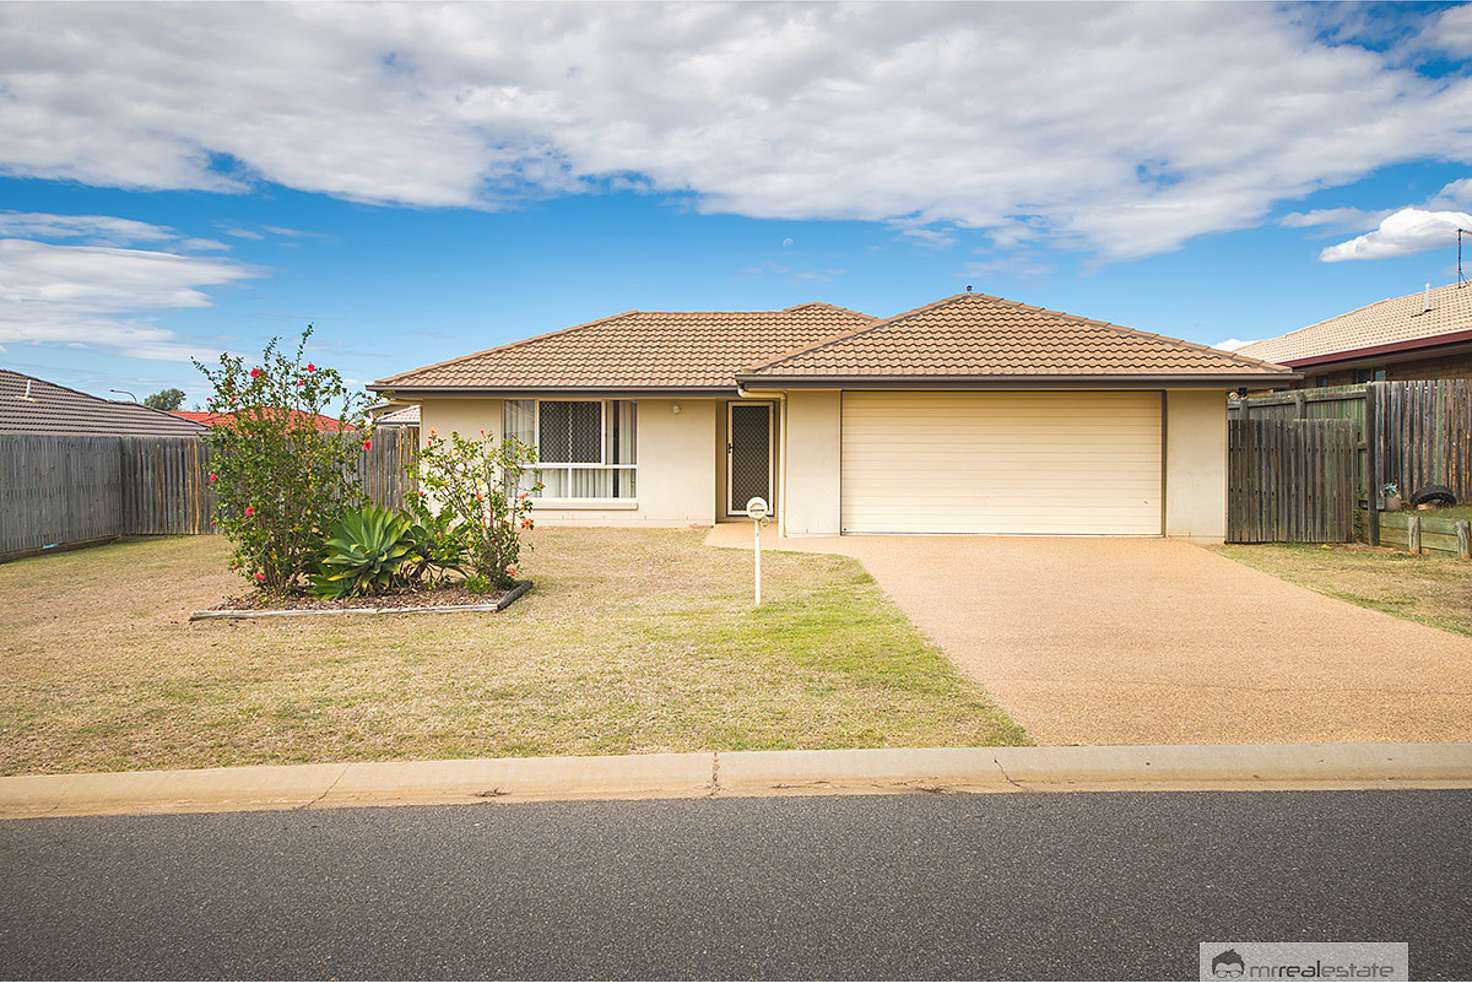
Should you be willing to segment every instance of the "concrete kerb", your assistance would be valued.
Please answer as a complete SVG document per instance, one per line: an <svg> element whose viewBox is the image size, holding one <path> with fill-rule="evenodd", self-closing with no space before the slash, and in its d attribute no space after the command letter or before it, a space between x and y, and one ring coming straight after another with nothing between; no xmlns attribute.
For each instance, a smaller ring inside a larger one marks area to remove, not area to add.
<svg viewBox="0 0 1472 982"><path fill-rule="evenodd" d="M263 766L179 771L147 771L106 774L34 775L0 778L0 818L101 814L143 814L417 804L847 793L1004 793L1124 790L1227 790L1446 787L1472 787L1472 743L1448 744L1364 744L886 749L702 753Z"/></svg>

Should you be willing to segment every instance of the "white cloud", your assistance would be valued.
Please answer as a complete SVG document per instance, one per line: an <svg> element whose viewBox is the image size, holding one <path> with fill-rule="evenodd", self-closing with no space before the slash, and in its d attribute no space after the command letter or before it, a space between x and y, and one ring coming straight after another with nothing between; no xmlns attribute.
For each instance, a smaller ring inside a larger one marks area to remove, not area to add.
<svg viewBox="0 0 1472 982"><path fill-rule="evenodd" d="M0 341L104 346L130 357L169 360L216 354L219 346L192 343L147 319L161 310L208 307L211 301L204 288L224 285L261 275L261 271L230 261L149 250L55 244L15 238L0 239Z"/></svg>
<svg viewBox="0 0 1472 982"><path fill-rule="evenodd" d="M1412 207L1395 212L1383 220L1375 230L1321 250L1320 259L1325 262L1378 259L1402 256L1437 248L1450 248L1455 245L1457 228L1472 230L1472 214L1453 211L1429 211Z"/></svg>
<svg viewBox="0 0 1472 982"><path fill-rule="evenodd" d="M1463 4L1444 10L1430 29L1424 32L1421 37L1422 46L1454 55L1463 56L1472 55L1472 8Z"/></svg>
<svg viewBox="0 0 1472 982"><path fill-rule="evenodd" d="M1357 231L1374 227L1385 218L1392 214L1393 210L1370 211L1349 207L1319 209L1306 212L1294 212L1283 216L1279 221L1279 225L1289 228L1320 228L1334 232Z"/></svg>
<svg viewBox="0 0 1472 982"><path fill-rule="evenodd" d="M176 238L176 233L170 228L139 221L109 216L87 215L72 215L11 211L0 211L0 237L21 237L54 240L86 239L91 241L121 244L161 242Z"/></svg>
<svg viewBox="0 0 1472 982"><path fill-rule="evenodd" d="M1230 352L1236 351L1250 344L1256 343L1252 340L1244 340L1233 337L1218 342L1211 347L1220 350Z"/></svg>
<svg viewBox="0 0 1472 982"><path fill-rule="evenodd" d="M1174 249L1194 235L1257 225L1275 203L1358 178L1383 165L1414 159L1472 160L1472 130L1447 122L1472 118L1472 77L1422 75L1389 55L1353 43L1325 44L1310 16L1260 5L519 5L9 5L0 5L0 172L126 187L238 190L257 180L369 202L492 208L528 197L624 188L689 195L698 209L770 218L892 220L990 230L1000 244L1020 235L1123 259Z"/></svg>

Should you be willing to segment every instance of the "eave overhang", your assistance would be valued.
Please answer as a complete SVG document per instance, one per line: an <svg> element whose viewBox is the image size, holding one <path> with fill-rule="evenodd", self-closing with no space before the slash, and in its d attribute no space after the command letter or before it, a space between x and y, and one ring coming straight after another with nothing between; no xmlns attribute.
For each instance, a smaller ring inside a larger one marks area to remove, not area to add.
<svg viewBox="0 0 1472 982"><path fill-rule="evenodd" d="M1181 388L1234 389L1245 386L1261 389L1284 388L1303 377L1299 372L1270 374L1216 375L1044 376L801 376L739 375L737 380L746 390L792 389L814 388L825 389L941 390L1098 389L1144 389Z"/></svg>

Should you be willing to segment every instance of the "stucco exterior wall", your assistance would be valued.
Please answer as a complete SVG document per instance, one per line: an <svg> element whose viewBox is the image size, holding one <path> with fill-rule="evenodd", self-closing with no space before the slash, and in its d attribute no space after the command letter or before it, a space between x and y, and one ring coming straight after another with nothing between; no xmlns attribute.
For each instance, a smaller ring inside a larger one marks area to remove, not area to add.
<svg viewBox="0 0 1472 982"><path fill-rule="evenodd" d="M637 421L637 499L628 506L588 508L548 507L538 505L533 514L538 523L553 525L680 527L715 523L716 477L711 454L716 438L716 400L639 399ZM502 399L426 399L421 406L421 439L427 439L431 427L443 435L455 430L465 435L477 435L482 428L499 438L502 426Z"/></svg>
<svg viewBox="0 0 1472 982"><path fill-rule="evenodd" d="M1176 390L1167 392L1166 473L1166 536L1221 543L1225 539L1227 490L1227 404L1225 391Z"/></svg>
<svg viewBox="0 0 1472 982"><path fill-rule="evenodd" d="M840 476L841 400L839 391L795 390L789 393L787 411L786 516L785 527L787 535L837 535L840 529Z"/></svg>

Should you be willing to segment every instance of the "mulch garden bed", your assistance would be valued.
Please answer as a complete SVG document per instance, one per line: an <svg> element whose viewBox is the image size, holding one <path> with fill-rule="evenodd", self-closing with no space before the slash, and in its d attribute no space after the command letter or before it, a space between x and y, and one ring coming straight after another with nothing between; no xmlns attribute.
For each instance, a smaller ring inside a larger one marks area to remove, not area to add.
<svg viewBox="0 0 1472 982"><path fill-rule="evenodd" d="M194 612L190 620L341 614L443 613L502 610L530 590L532 582L525 579L512 589L476 594L459 584L423 590L407 590L370 597L350 597L333 600L320 599L308 596L276 596L255 592L229 598L213 608Z"/></svg>

